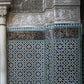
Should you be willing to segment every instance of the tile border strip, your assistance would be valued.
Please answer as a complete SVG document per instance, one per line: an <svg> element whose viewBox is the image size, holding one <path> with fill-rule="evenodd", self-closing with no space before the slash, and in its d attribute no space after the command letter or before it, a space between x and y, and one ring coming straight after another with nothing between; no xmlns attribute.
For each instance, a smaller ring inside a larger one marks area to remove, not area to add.
<svg viewBox="0 0 84 84"><path fill-rule="evenodd" d="M48 29L52 29L56 27L57 28L62 28L71 27L69 28L76 27L80 27L82 25L79 23L75 23L71 24L57 24L49 25L42 27L24 27L20 28L22 27L18 28L7 28L7 31L42 31Z"/></svg>

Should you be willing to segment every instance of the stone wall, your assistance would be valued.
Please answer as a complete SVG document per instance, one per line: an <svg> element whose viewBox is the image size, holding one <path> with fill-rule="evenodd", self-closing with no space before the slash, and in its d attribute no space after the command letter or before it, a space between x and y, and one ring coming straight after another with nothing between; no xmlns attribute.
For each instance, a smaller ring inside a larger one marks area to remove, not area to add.
<svg viewBox="0 0 84 84"><path fill-rule="evenodd" d="M78 0L67 0L69 1L65 0L14 0L14 6L11 11L8 17L7 26L11 28L14 27L39 27L47 25L51 25L57 23L80 23L80 1Z"/></svg>

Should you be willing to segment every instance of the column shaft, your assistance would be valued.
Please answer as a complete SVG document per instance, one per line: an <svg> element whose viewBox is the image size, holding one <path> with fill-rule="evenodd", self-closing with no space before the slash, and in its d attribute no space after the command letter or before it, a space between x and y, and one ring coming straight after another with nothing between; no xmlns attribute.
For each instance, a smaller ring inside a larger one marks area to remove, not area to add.
<svg viewBox="0 0 84 84"><path fill-rule="evenodd" d="M6 26L2 25L0 25L0 72L1 78L0 76L1 81L0 79L1 83L0 84L7 84L7 62L6 49Z"/></svg>

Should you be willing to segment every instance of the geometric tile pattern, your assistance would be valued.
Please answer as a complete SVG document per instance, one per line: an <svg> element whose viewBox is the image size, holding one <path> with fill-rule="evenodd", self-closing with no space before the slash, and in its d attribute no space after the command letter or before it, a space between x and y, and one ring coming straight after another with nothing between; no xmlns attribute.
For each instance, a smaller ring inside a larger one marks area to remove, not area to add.
<svg viewBox="0 0 84 84"><path fill-rule="evenodd" d="M78 40L56 40L54 41L49 41L45 42L45 71L46 69L45 73L46 71L45 75L45 79L46 83L44 84L80 84L80 46L79 48L80 44L80 41Z"/></svg>
<svg viewBox="0 0 84 84"><path fill-rule="evenodd" d="M44 42L9 42L8 45L8 83L11 84L44 84Z"/></svg>
<svg viewBox="0 0 84 84"><path fill-rule="evenodd" d="M71 27L67 28L66 25L62 26L61 26L58 25L50 29L46 29L44 30L38 31L38 29L33 31L33 29L28 31L28 28L20 28L20 32L18 28L13 31L10 30L14 30L10 28L8 32L9 36L8 37L8 84L81 84L81 55L80 38L80 34L79 27L74 27L74 28L69 25L67 25Z"/></svg>
<svg viewBox="0 0 84 84"><path fill-rule="evenodd" d="M26 42L9 42L8 45L8 83L11 84L80 84L80 51L80 44L79 40L53 40L51 41L44 41L34 42L30 41Z"/></svg>
<svg viewBox="0 0 84 84"><path fill-rule="evenodd" d="M53 75L54 73L53 78L54 81L52 82L55 84L80 84L80 67L79 69L80 65L80 46L79 48L80 44L80 41L78 40L56 40L58 41L54 41L54 45L53 56Z"/></svg>
<svg viewBox="0 0 84 84"><path fill-rule="evenodd" d="M45 61L45 83L43 84L53 84L52 81L53 77L52 79L52 68L53 70L52 61L53 63L52 58L53 55L52 50L52 42L50 41L45 41L45 51L44 49L45 53L44 51Z"/></svg>

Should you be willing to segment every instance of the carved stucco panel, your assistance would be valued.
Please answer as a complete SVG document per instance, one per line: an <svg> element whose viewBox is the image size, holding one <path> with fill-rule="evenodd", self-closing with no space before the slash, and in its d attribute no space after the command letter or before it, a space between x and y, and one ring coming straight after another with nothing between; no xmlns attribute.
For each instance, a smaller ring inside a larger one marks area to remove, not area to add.
<svg viewBox="0 0 84 84"><path fill-rule="evenodd" d="M25 26L31 27L35 26L44 25L45 21L44 23L44 18L45 18L43 14L10 14L10 15L8 19L8 27L27 27Z"/></svg>
<svg viewBox="0 0 84 84"><path fill-rule="evenodd" d="M55 9L55 21L61 22L65 21L63 22L67 21L65 22L69 21L68 22L70 21L75 22L80 22L80 11L79 13L80 9L79 6L60 6L62 7L57 6Z"/></svg>
<svg viewBox="0 0 84 84"><path fill-rule="evenodd" d="M79 13L80 9L79 6L63 6L59 7L61 6L57 6L52 9L47 9L45 12L41 13L10 13L9 17L7 23L8 21L7 26L10 27L39 27L47 25L51 25L57 23L80 23L80 11Z"/></svg>
<svg viewBox="0 0 84 84"><path fill-rule="evenodd" d="M26 27L24 26L30 27L39 26L43 26L49 24L54 23L54 10L47 10L46 12L40 13L12 13L10 14L7 22L8 22L8 27L20 27L18 26L22 27Z"/></svg>

